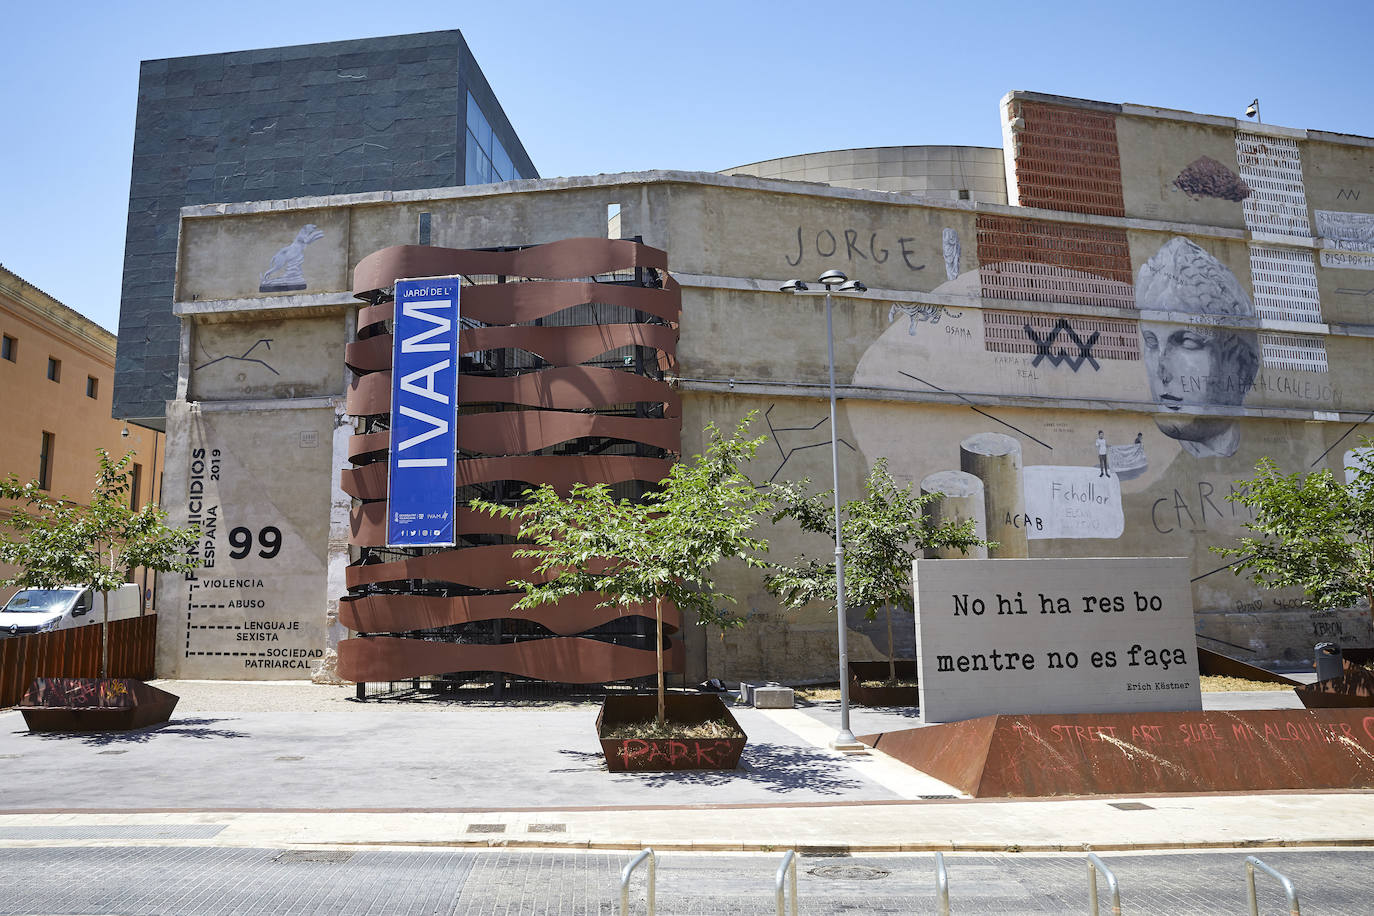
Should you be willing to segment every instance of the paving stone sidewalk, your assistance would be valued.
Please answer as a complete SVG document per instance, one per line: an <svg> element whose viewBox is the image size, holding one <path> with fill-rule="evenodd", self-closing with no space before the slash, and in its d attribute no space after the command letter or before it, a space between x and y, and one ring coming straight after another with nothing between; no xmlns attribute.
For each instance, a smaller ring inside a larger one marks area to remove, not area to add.
<svg viewBox="0 0 1374 916"><path fill-rule="evenodd" d="M0 850L0 914L44 913L209 916L250 913L415 916L422 914L605 914L618 912L619 873L630 857L626 854L449 850L338 850L110 848L40 848ZM953 913L1034 914L1088 912L1089 896L1083 855L947 855ZM903 914L936 911L934 857L924 856L801 857L797 863L799 913ZM1124 912L1187 916L1241 913L1247 908L1243 852L1104 856L1119 881ZM677 916L773 913L777 854L739 855L664 854L658 859L656 912ZM1304 914L1353 914L1369 912L1364 877L1374 863L1374 852L1341 850L1267 851L1263 858L1295 882ZM1286 903L1275 881L1258 884L1261 912L1287 912ZM632 912L644 912L645 875L636 873L631 882ZM1105 884L1100 882L1102 913L1111 911Z"/></svg>

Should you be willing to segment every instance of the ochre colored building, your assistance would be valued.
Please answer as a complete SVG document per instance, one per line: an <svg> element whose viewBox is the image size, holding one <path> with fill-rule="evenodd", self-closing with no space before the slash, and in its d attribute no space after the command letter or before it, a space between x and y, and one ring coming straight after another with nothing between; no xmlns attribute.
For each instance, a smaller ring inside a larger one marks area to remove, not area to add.
<svg viewBox="0 0 1374 916"><path fill-rule="evenodd" d="M116 349L116 336L13 273L0 266L0 429L0 475L40 480L50 494L84 501L89 494L98 465L97 449L103 447L114 457L133 450L137 492L131 496L139 506L157 497L163 454L162 434L111 418L111 405ZM9 518L12 507L0 504L0 522ZM13 588L0 590L0 598L8 598ZM146 587L154 587L151 575Z"/></svg>

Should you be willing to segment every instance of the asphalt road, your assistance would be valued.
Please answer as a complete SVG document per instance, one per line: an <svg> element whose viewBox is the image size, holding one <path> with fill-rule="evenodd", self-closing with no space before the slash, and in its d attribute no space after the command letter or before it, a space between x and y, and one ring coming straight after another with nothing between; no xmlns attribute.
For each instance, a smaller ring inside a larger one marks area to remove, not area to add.
<svg viewBox="0 0 1374 916"><path fill-rule="evenodd" d="M0 849L0 914L119 914L199 916L258 913L410 916L418 914L588 914L618 912L618 875L629 854L433 849L300 850L188 847L32 847ZM953 913L1026 914L1088 913L1087 867L1084 855L946 854ZM1196 916L1247 912L1244 851L1102 856L1119 880L1123 912ZM798 869L798 909L806 914L935 912L934 857L930 854L857 857L802 857ZM658 858L657 911L666 915L774 913L774 876L781 854L670 854ZM1357 914L1370 912L1367 876L1374 863L1374 850L1264 850L1261 857L1295 882L1304 914ZM1286 902L1274 879L1262 878L1258 885L1261 913L1287 913ZM642 869L632 880L632 912L644 913ZM1111 912L1104 882L1100 882L1103 913Z"/></svg>

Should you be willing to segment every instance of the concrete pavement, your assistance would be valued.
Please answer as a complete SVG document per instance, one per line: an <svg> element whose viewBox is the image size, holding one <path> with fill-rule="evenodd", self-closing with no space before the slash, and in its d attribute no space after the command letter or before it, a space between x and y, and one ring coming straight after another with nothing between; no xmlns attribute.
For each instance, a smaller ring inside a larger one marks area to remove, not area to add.
<svg viewBox="0 0 1374 916"><path fill-rule="evenodd" d="M833 705L779 711L734 710L751 739L741 769L730 773L608 774L601 763L593 729L595 704L402 706L334 703L316 708L255 711L273 703L249 696L216 712L198 707L185 683L186 705L165 727L128 734L43 736L27 733L18 712L0 713L0 847L45 845L314 846L521 846L595 849L726 850L902 851L925 850L1136 850L1252 846L1374 845L1374 792L1296 793L1004 801L972 799L879 753L843 756L824 747L833 732ZM902 711L854 709L854 731L881 731L920 722ZM1207 704L1239 708L1296 704L1293 694L1206 694Z"/></svg>

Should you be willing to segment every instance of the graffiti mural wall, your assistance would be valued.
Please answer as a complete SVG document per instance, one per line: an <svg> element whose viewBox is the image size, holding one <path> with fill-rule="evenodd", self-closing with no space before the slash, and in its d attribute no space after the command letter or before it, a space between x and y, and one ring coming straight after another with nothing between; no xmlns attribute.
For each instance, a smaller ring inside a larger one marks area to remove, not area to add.
<svg viewBox="0 0 1374 916"><path fill-rule="evenodd" d="M1001 102L1007 206L982 200L738 175L659 171L408 192L403 199L339 197L183 210L175 311L191 326L181 340L186 402L169 411L169 483L207 433L243 466L221 501L236 529L282 529L281 560L252 556L300 577L290 608L265 608L272 620L299 620L312 649L338 633L327 602L345 590L349 497L332 491L346 456L340 352L356 325L353 270L368 253L398 245L417 258L436 249L510 249L577 237L606 239L608 206L618 208L617 235L668 251L683 295L675 364L662 379L681 401L684 455L699 450L707 421L726 427L755 409L770 441L750 469L755 479L830 481L830 439L837 437L841 495L856 495L869 468L882 457L897 478L944 497L932 512L976 521L997 546L991 557L1188 557L1198 632L1216 648L1259 663L1310 660L1313 642L1374 643L1367 608L1316 614L1296 591L1265 592L1234 576L1210 547L1234 544L1249 514L1228 498L1266 455L1291 472L1368 461L1362 436L1374 433L1374 147L1369 140L1178 111L1015 92ZM720 640L684 624L688 679L812 679L833 673L836 624L825 607L784 614L753 569L721 576L751 625ZM811 281L834 268L864 282L869 291L834 302L833 337L839 400L837 430L828 421L827 309L818 284L800 295L779 291L791 277ZM888 634L851 609L852 657L881 658ZM781 530L768 532L774 556L825 555L832 545ZM535 357L506 341L463 356L522 367ZM490 420L460 420L459 449L486 454ZM289 489L264 491L267 458L300 474ZM587 323L573 313L543 316L540 332ZM193 631L192 652L243 651L211 646L210 629ZM499 399L471 405L474 416L506 412ZM230 675L221 656L196 656L213 671ZM872 156L879 183L883 150L846 150ZM910 645L909 624L897 623L896 645ZM927 147L929 158L952 157L949 148ZM634 283L630 276L611 276L602 287ZM173 647L187 666L184 630ZM311 536L295 544L287 522ZM554 279L583 282L574 268ZM309 424L292 411L319 411ZM616 407L643 415L644 403Z"/></svg>

